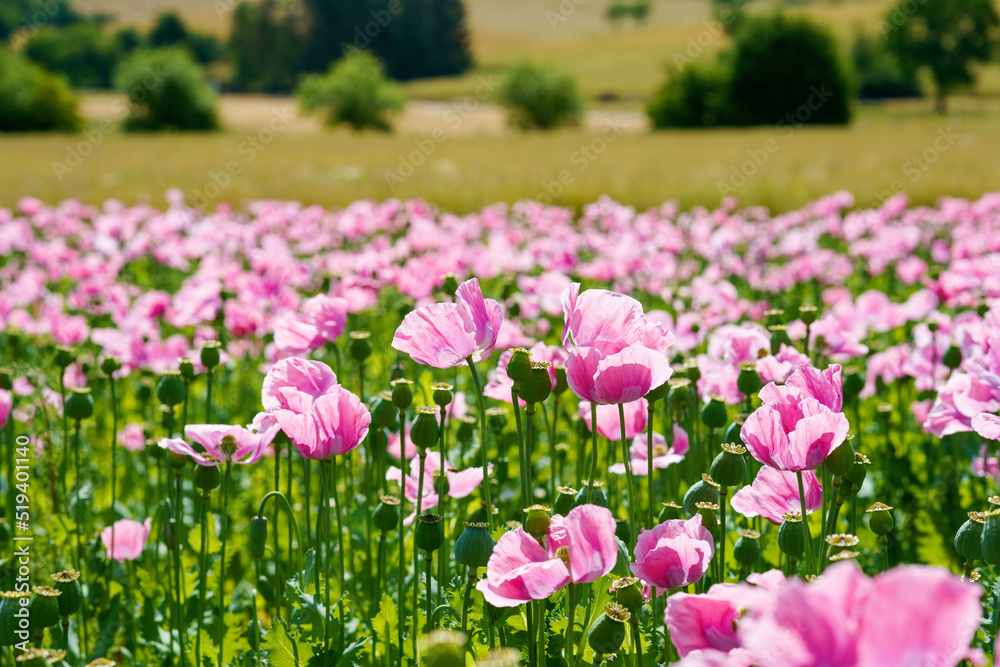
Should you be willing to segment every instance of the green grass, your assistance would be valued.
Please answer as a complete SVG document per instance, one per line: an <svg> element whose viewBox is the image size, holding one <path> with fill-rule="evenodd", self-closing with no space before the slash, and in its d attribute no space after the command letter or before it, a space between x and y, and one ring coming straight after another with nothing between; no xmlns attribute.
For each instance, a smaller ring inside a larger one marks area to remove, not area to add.
<svg viewBox="0 0 1000 667"><path fill-rule="evenodd" d="M436 144L426 137L356 135L345 132L285 132L258 151L251 146L246 132L131 136L109 133L76 168L58 178L53 164L66 162L68 152L85 140L82 136L48 135L13 136L0 140L0 205L9 206L27 194L51 201L74 197L93 204L114 196L126 202L146 201L161 205L165 190L176 186L190 195L201 192L229 165L239 169L210 206L223 201L238 204L247 199L280 198L340 207L360 198L423 197L447 209L465 212L496 202L538 197L562 175L571 181L553 201L578 207L604 194L643 209L675 198L685 206L717 204L721 197L719 187L739 165L773 138L779 147L736 193L742 201L787 211L840 188L854 192L860 205L872 204L896 182L918 203L931 203L943 195L974 197L997 188L1000 154L984 147L1000 145L1000 117L986 106L967 104L965 110L943 118L911 105L894 108L862 109L851 127L802 128L787 136L771 128L620 134L605 144L605 151L589 160L580 150L592 141L600 149L600 135L576 129L547 134L453 137ZM434 150L410 176L391 188L385 175L418 150L418 141ZM939 133L950 127L959 137L924 170L907 161L932 147Z"/></svg>

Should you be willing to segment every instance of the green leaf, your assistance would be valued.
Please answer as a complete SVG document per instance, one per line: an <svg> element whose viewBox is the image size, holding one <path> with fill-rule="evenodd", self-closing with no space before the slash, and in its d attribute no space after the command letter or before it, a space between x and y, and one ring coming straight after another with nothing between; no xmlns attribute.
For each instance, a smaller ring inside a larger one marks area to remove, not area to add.
<svg viewBox="0 0 1000 667"><path fill-rule="evenodd" d="M378 612L373 620L373 625L376 636L381 644L388 644L397 640L398 624L398 611L394 602L388 594L383 594L380 603Z"/></svg>
<svg viewBox="0 0 1000 667"><path fill-rule="evenodd" d="M313 651L309 644L297 641L298 637L292 637L288 635L283 621L279 619L265 635L261 645L262 649L267 652L269 667L304 667L313 656Z"/></svg>

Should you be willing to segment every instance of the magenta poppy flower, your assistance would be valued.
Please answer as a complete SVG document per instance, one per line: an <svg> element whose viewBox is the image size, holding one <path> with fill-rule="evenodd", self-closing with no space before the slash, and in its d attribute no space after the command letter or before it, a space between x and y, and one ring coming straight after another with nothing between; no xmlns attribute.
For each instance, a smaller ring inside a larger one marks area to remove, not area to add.
<svg viewBox="0 0 1000 667"><path fill-rule="evenodd" d="M785 385L799 390L805 395L814 398L833 412L841 412L843 401L842 378L842 370L840 364L834 364L822 371L810 366L801 366L786 379ZM766 386L761 392L761 401L770 402L765 392ZM767 385L773 388L777 385Z"/></svg>
<svg viewBox="0 0 1000 667"><path fill-rule="evenodd" d="M273 424L259 433L241 426L205 424L196 424L185 426L185 437L205 448L203 454L182 439L165 438L160 441L159 446L175 453L190 456L199 466L216 466L224 462L243 464L254 464L260 459L280 429L277 424ZM225 439L228 435L234 442L231 449L227 447Z"/></svg>
<svg viewBox="0 0 1000 667"><path fill-rule="evenodd" d="M702 524L701 515L697 514L689 520L670 520L659 524L652 529L642 529L635 550L635 562L630 566L633 573L648 585L656 587L658 594L684 587L702 578L715 552L714 541L710 533Z"/></svg>
<svg viewBox="0 0 1000 667"><path fill-rule="evenodd" d="M780 400L765 403L747 418L741 430L741 438L753 457L759 461L777 469L794 471L815 469L826 459L829 453L841 445L847 437L849 426L847 418L841 413L832 411L816 399L805 395L793 387L777 387L768 384L760 393L769 397L780 392Z"/></svg>
<svg viewBox="0 0 1000 667"><path fill-rule="evenodd" d="M110 526L104 528L101 534L102 541L106 549L107 557L119 562L135 560L141 556L150 532L152 519L148 518L142 523L124 518L114 523L114 529ZM114 533L114 542L112 545L112 533Z"/></svg>
<svg viewBox="0 0 1000 667"><path fill-rule="evenodd" d="M4 428L9 420L13 405L13 398L11 392L7 390L0 389L0 429Z"/></svg>
<svg viewBox="0 0 1000 667"><path fill-rule="evenodd" d="M1000 417L989 413L981 413L972 417L971 422L971 426L980 437L991 440L1000 440Z"/></svg>
<svg viewBox="0 0 1000 667"><path fill-rule="evenodd" d="M671 376L672 370L666 356L662 353L637 344L617 349L613 343L600 343L593 346L572 348L566 362L567 380L570 388L579 398L601 405L613 405L635 401L644 396L652 389L662 386Z"/></svg>
<svg viewBox="0 0 1000 667"><path fill-rule="evenodd" d="M131 451L140 451L144 449L146 445L146 440L144 431L142 425L134 423L130 423L118 431L117 436L119 441L126 450Z"/></svg>
<svg viewBox="0 0 1000 667"><path fill-rule="evenodd" d="M338 384L336 375L329 366L321 362L292 357L278 361L265 376L262 388L262 404L265 412L272 412L279 409L284 409L300 412L306 411L313 401Z"/></svg>
<svg viewBox="0 0 1000 667"><path fill-rule="evenodd" d="M727 652L740 646L736 634L736 626L741 614L741 609L751 587L740 584L714 584L704 595L694 595L678 592L668 597L665 615L665 621L670 631L670 638L682 658L695 650L710 649Z"/></svg>
<svg viewBox="0 0 1000 667"><path fill-rule="evenodd" d="M306 412L299 413L289 410L277 410L270 414L293 443L300 455L308 459L322 460L341 455L357 447L367 435L371 419L370 412L357 396L338 384L313 401Z"/></svg>
<svg viewBox="0 0 1000 667"><path fill-rule="evenodd" d="M645 433L648 420L648 407L645 399L624 404L626 432L626 438L633 439ZM621 440L620 418L617 405L597 405L597 433L611 441L617 442ZM579 415L589 430L593 430L591 407L590 402L580 400L578 410Z"/></svg>
<svg viewBox="0 0 1000 667"><path fill-rule="evenodd" d="M763 466L752 484L741 488L734 494L730 502L731 506L742 515L749 518L760 516L775 524L782 524L784 514L790 512L801 512L801 506L796 473ZM822 490L820 482L814 471L808 470L803 472L803 482L806 499L806 510L809 514L822 506Z"/></svg>
<svg viewBox="0 0 1000 667"><path fill-rule="evenodd" d="M394 349L408 354L419 363L437 368L451 368L464 363L470 358L474 362L479 362L489 357L496 343L503 319L502 309L494 299L484 299L478 280L474 278L461 284L456 294L456 301L433 304L416 309L407 315L396 331L392 343Z"/></svg>
<svg viewBox="0 0 1000 667"><path fill-rule="evenodd" d="M665 437L659 433L653 433L653 469L663 469L682 461L689 448L689 439L687 433L675 422L673 426L674 442L668 448ZM641 433L633 438L629 453L631 471L637 475L647 475L649 467L647 434ZM615 463L608 468L612 474L626 474L626 468L624 463Z"/></svg>
<svg viewBox="0 0 1000 667"><path fill-rule="evenodd" d="M566 517L557 516L553 517L543 546L520 527L503 535L497 544L487 566L487 576L476 585L487 601L498 607L513 607L528 601L545 599L570 583L590 583L609 573L617 562L618 552L614 537L615 521L609 509L587 504L575 507Z"/></svg>

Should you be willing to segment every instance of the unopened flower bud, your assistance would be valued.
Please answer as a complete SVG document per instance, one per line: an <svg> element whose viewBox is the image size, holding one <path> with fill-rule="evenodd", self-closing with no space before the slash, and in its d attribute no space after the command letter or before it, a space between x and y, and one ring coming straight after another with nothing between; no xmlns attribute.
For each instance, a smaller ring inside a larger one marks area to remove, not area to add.
<svg viewBox="0 0 1000 667"><path fill-rule="evenodd" d="M249 541L250 551L255 559L259 560L264 559L267 536L267 518L263 516L255 516L251 518L249 533Z"/></svg>
<svg viewBox="0 0 1000 667"><path fill-rule="evenodd" d="M568 383L566 367L564 364L555 364L553 367L555 371L555 385L552 390L552 394L558 397L567 391L568 387Z"/></svg>
<svg viewBox="0 0 1000 667"><path fill-rule="evenodd" d="M962 350L957 345L951 345L947 350L943 356L942 361L945 366L951 370L955 370L960 366L963 360Z"/></svg>
<svg viewBox="0 0 1000 667"><path fill-rule="evenodd" d="M853 468L855 460L855 454L850 439L847 439L830 453L824 461L827 470L834 475L840 476L846 474Z"/></svg>

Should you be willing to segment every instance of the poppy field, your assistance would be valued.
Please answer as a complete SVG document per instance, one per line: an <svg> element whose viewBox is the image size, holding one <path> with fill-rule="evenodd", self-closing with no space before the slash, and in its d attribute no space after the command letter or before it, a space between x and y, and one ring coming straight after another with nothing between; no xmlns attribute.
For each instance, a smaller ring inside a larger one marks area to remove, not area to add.
<svg viewBox="0 0 1000 667"><path fill-rule="evenodd" d="M915 207L900 194L869 210L841 191L781 215L728 198L715 210L668 202L642 211L603 197L578 211L524 200L458 215L417 200L360 200L340 210L267 199L202 211L171 190L166 208L22 199L0 216L0 665L226 667L681 665L685 667L949 667L992 663L1000 612L1000 193Z"/></svg>

